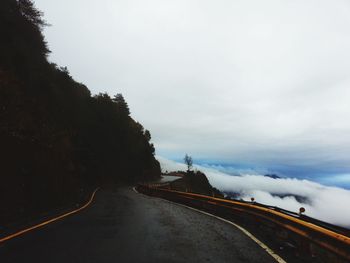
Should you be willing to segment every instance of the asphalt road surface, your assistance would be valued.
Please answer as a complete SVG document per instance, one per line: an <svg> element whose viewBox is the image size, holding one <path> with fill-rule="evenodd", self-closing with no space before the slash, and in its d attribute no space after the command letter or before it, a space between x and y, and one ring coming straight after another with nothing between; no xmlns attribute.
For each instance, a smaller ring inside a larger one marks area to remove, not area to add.
<svg viewBox="0 0 350 263"><path fill-rule="evenodd" d="M94 262L98 263L111 262L162 262L166 263L177 262L242 262L246 263L253 262L277 262L253 241L233 226L203 214L169 202L135 193L131 188L121 188L117 190L100 190L97 194L94 203L85 210L60 221L11 240L0 245L0 263L43 262L85 263Z"/></svg>

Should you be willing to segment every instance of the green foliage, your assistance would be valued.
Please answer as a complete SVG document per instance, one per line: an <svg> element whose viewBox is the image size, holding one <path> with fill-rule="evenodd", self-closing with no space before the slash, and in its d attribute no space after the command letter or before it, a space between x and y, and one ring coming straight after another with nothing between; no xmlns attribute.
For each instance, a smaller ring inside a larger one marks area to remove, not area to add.
<svg viewBox="0 0 350 263"><path fill-rule="evenodd" d="M154 156L154 147L150 142L151 134L130 117L129 107L120 93L111 98L106 92L92 96L86 86L73 80L66 67L60 67L47 61L48 50L41 31L45 24L40 13L29 0L0 0L0 158L2 167L0 189L0 202L7 201L0 204L0 213L4 221L7 213L10 217L26 211L42 210L55 205L57 206L79 197L84 189L104 184L152 180L160 176L160 167ZM17 210L10 212L9 207L21 207ZM5 199L6 195L13 198Z"/></svg>

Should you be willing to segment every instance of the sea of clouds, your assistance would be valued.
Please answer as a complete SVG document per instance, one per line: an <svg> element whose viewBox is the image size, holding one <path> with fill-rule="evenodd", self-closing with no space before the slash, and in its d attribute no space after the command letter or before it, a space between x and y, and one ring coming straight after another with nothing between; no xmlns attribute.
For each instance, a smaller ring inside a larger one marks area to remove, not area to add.
<svg viewBox="0 0 350 263"><path fill-rule="evenodd" d="M236 176L226 174L215 169L206 167L199 165L194 165L194 168L200 170L206 174L211 184L215 187L222 191L227 192L239 193L240 197L244 200L249 200L252 196L259 203L275 206L292 211L298 212L300 207L306 208L306 215L334 224L350 228L350 211L349 207L350 201L350 191L342 188L326 186L318 183L303 179L289 178L279 178L275 179L257 174L241 174ZM162 157L157 156L163 171L169 171L186 170L185 164L172 161ZM296 196L301 197L298 202Z"/></svg>

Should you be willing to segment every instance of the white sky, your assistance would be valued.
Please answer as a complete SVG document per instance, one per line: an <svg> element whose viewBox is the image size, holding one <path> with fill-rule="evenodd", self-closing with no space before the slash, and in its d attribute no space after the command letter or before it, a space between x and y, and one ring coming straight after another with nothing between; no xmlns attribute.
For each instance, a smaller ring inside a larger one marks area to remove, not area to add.
<svg viewBox="0 0 350 263"><path fill-rule="evenodd" d="M45 12L45 19L53 26L46 28L45 34L52 53L50 60L62 66L66 66L76 80L85 83L93 93L108 91L111 95L122 92L131 108L132 116L151 131L158 154L171 158L181 158L186 151L197 159L202 159L232 163L249 163L264 167L301 167L305 169L319 168L333 172L350 172L350 2L346 0L264 0L219 0L215 1L195 0L35 0L37 7Z"/></svg>

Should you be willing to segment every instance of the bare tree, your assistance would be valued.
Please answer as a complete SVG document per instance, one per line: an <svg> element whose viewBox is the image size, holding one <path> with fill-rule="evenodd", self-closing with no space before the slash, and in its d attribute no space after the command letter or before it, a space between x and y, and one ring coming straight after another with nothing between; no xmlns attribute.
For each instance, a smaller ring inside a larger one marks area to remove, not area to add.
<svg viewBox="0 0 350 263"><path fill-rule="evenodd" d="M186 154L184 158L184 161L187 166L187 172L189 172L192 168L193 164L193 160L192 157L187 154Z"/></svg>

